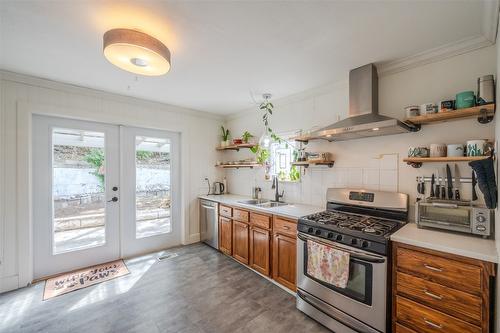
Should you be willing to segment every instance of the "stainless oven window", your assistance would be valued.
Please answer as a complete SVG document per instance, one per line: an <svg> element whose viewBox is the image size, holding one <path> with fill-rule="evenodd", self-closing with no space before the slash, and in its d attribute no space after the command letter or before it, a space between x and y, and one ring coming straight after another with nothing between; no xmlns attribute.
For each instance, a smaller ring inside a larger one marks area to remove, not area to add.
<svg viewBox="0 0 500 333"><path fill-rule="evenodd" d="M349 271L349 279L346 288L340 288L315 278L308 274L307 270L308 264L308 255L307 246L304 246L304 270L303 274L313 280L334 291L354 299L367 305L372 305L372 294L373 272L373 267L371 263L366 262L354 258L350 258Z"/></svg>

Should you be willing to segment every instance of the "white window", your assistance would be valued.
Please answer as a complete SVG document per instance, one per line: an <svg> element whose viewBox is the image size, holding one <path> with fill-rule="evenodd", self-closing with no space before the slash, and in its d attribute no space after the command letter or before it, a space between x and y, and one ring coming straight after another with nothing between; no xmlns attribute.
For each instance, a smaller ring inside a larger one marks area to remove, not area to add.
<svg viewBox="0 0 500 333"><path fill-rule="evenodd" d="M270 149L270 168L269 172L271 176L277 176L282 181L300 181L300 171L298 167L292 165L292 163L296 158L297 151L296 150L294 144L286 141L280 142L272 142Z"/></svg>

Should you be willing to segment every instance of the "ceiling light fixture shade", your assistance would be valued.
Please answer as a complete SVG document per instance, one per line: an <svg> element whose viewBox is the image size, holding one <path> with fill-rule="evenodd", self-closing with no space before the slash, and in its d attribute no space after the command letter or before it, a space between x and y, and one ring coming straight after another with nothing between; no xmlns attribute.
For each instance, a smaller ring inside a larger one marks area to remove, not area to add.
<svg viewBox="0 0 500 333"><path fill-rule="evenodd" d="M157 76L165 74L169 71L171 66L170 59L171 55L169 49L161 42L153 37L141 32L129 29L113 29L106 32L103 37L103 52L108 61L122 69L137 74L149 76Z"/></svg>

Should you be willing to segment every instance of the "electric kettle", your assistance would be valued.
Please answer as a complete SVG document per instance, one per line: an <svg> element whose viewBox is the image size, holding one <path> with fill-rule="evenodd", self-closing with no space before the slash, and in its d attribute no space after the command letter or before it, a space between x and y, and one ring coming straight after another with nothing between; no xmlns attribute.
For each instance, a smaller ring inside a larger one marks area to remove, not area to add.
<svg viewBox="0 0 500 333"><path fill-rule="evenodd" d="M213 189L213 194L218 195L224 194L225 188L224 184L221 182L214 182L213 186L214 190Z"/></svg>

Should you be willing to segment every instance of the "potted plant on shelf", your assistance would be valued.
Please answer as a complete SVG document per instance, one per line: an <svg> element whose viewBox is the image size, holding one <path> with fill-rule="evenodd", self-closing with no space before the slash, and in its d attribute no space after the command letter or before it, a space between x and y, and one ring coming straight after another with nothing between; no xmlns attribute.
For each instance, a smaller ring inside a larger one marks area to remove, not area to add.
<svg viewBox="0 0 500 333"><path fill-rule="evenodd" d="M229 129L225 129L224 126L221 126L221 133L222 131L221 140L221 147L225 147L229 146L229 137L230 133Z"/></svg>
<svg viewBox="0 0 500 333"><path fill-rule="evenodd" d="M252 138L254 138L254 134L253 136L249 131L245 131L242 136L242 139L243 143L249 143Z"/></svg>

